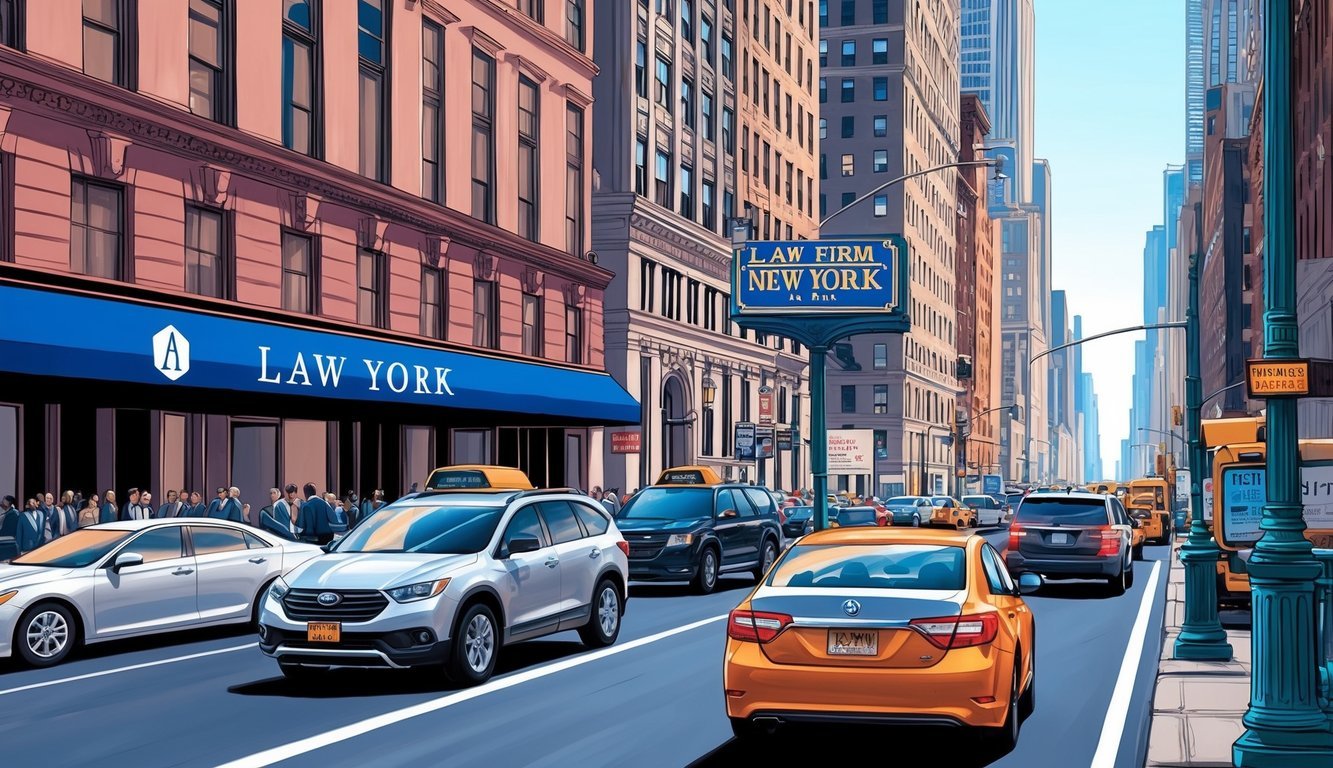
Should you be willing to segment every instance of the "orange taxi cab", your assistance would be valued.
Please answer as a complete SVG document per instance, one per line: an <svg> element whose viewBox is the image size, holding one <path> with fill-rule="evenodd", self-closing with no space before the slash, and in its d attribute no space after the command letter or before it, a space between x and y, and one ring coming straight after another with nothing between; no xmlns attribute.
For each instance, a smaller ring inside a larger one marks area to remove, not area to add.
<svg viewBox="0 0 1333 768"><path fill-rule="evenodd" d="M1144 540L1161 541L1165 539L1164 517L1154 513L1155 507L1155 502L1152 494L1138 494L1131 497L1126 505L1127 511L1131 517L1139 521L1140 527L1135 530Z"/></svg>
<svg viewBox="0 0 1333 768"><path fill-rule="evenodd" d="M976 511L967 505L956 499L948 496L934 496L930 498L933 509L929 522L929 526L946 526L958 529L977 527L977 520Z"/></svg>
<svg viewBox="0 0 1333 768"><path fill-rule="evenodd" d="M1035 705L1035 622L1021 595L1036 591L1043 582L1038 574L1023 573L1015 583L994 548L981 536L919 528L835 528L808 534L789 549L754 590L728 617L723 686L726 706L734 733L741 739L761 739L789 726L823 723L971 726L1006 748L1018 739L1021 720Z"/></svg>

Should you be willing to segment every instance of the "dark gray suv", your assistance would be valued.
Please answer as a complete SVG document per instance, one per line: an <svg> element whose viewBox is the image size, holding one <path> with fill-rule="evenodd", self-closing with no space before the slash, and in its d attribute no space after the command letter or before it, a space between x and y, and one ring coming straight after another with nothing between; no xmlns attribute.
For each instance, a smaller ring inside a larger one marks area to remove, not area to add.
<svg viewBox="0 0 1333 768"><path fill-rule="evenodd" d="M1011 574L1032 572L1051 577L1105 579L1114 594L1122 594L1133 583L1132 532L1137 523L1129 517L1121 503L1113 496L1085 493L1033 493L1024 499L1014 514L1005 555L1005 563Z"/></svg>

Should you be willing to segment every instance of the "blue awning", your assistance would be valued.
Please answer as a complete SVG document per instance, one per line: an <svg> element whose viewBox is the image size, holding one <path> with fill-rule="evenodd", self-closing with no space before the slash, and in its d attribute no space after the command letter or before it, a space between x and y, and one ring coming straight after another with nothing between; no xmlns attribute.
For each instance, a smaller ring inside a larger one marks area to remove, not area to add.
<svg viewBox="0 0 1333 768"><path fill-rule="evenodd" d="M640 405L607 374L553 365L456 352L144 304L55 291L0 285L0 369L27 374L174 386L540 415L599 425L638 424Z"/></svg>

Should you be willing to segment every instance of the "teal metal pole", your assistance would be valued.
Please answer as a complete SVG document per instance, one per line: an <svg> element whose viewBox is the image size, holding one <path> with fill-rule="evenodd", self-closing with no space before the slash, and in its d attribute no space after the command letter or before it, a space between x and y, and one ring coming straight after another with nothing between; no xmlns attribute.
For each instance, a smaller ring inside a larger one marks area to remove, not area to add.
<svg viewBox="0 0 1333 768"><path fill-rule="evenodd" d="M826 363L827 347L813 345L810 349L811 381L811 461L814 489L814 530L825 530L828 526L828 462L825 367Z"/></svg>
<svg viewBox="0 0 1333 768"><path fill-rule="evenodd" d="M1188 537L1179 553L1185 570L1185 620L1174 645L1174 658L1186 660L1230 661L1233 652L1219 618L1216 573L1220 550L1204 519L1201 473L1190 471L1192 519ZM1199 310L1199 255L1196 250L1189 255L1187 324L1186 420L1191 466L1201 467L1204 462L1201 435L1201 401L1202 397ZM1174 507L1174 498L1168 502Z"/></svg>
<svg viewBox="0 0 1333 768"><path fill-rule="evenodd" d="M1248 564L1252 593L1252 670L1250 707L1242 720L1247 729L1233 746L1233 762L1242 768L1315 767L1333 766L1333 735L1318 701L1316 578L1322 573L1305 533L1300 482L1296 399L1274 398L1267 400L1267 501L1261 520L1262 535ZM1289 359L1299 355L1296 307L1296 263L1294 217L1294 159L1292 136L1291 36L1294 20L1292 0L1264 0L1264 193L1264 358Z"/></svg>

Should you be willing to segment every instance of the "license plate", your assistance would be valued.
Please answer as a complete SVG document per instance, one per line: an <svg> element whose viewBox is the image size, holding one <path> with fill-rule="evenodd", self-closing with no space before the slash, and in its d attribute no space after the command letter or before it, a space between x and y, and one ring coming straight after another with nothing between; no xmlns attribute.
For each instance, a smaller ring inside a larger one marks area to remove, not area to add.
<svg viewBox="0 0 1333 768"><path fill-rule="evenodd" d="M1062 545L1070 543L1070 535L1067 533L1051 533L1051 544L1060 544Z"/></svg>
<svg viewBox="0 0 1333 768"><path fill-rule="evenodd" d="M877 643L878 636L876 631L863 631L829 630L828 636L827 651L829 655L856 655L873 656L878 654Z"/></svg>
<svg viewBox="0 0 1333 768"><path fill-rule="evenodd" d="M341 624L337 622L309 622L307 629L307 638L308 642L316 642L335 643L340 642L341 630Z"/></svg>

